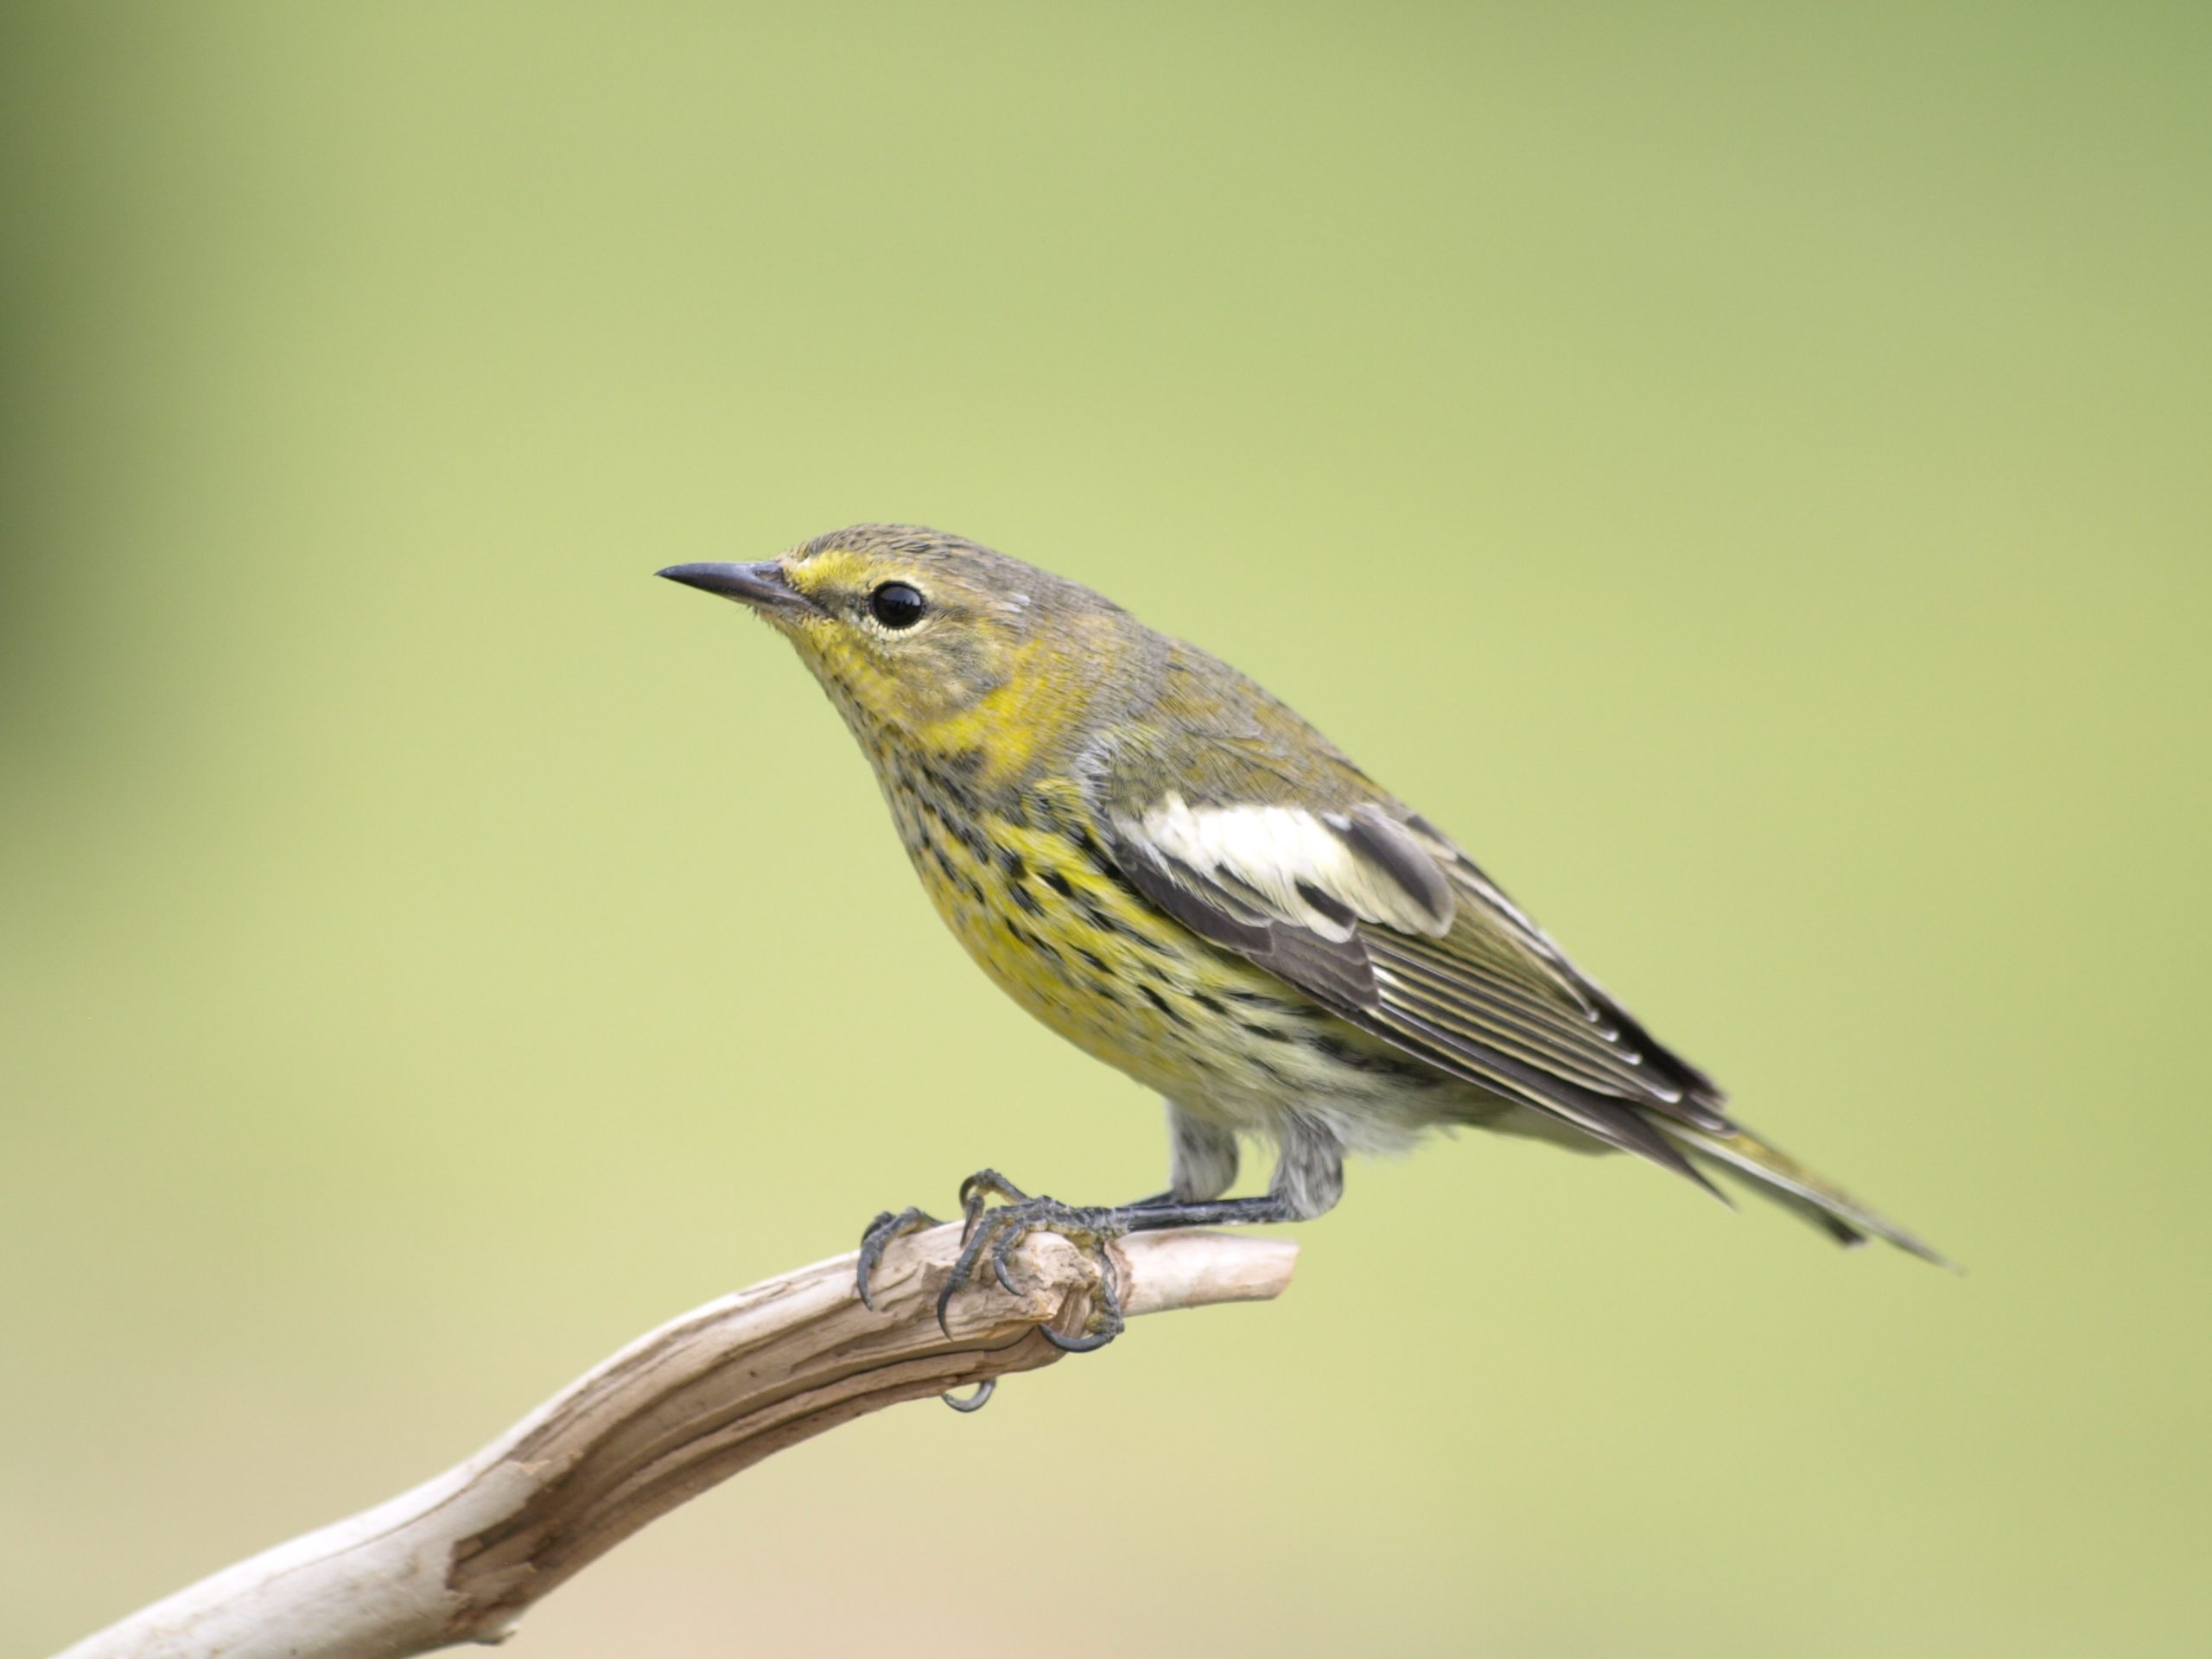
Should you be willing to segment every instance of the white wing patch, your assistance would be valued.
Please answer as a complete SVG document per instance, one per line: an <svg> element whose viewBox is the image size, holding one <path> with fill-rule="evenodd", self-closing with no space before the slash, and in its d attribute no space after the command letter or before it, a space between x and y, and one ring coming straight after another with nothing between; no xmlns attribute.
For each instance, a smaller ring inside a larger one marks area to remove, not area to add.
<svg viewBox="0 0 2212 1659"><path fill-rule="evenodd" d="M1255 804L1192 807L1172 792L1134 825L1122 825L1211 882L1273 914L1338 944L1351 938L1354 919L1439 937L1449 930L1452 914L1448 900L1440 911L1432 895L1426 903L1389 870L1360 853L1347 838L1354 821L1345 815L1319 816L1302 808Z"/></svg>

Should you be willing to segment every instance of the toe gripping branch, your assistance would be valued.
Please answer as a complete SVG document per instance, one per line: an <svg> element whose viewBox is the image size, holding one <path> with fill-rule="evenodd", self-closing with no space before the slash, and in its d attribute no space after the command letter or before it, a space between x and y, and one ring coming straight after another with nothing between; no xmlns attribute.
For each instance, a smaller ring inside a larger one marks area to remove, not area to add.
<svg viewBox="0 0 2212 1659"><path fill-rule="evenodd" d="M1014 1255L1033 1233L1049 1232L1073 1243L1090 1263L1094 1276L1090 1308L1080 1335L1065 1335L1048 1324L1038 1326L1040 1334L1065 1351L1088 1351L1105 1345L1126 1324L1119 1292L1119 1276L1109 1244L1131 1230L1115 1209L1072 1207L1049 1198L1032 1197L992 1169L969 1175L958 1190L963 1218L960 1253L944 1274L934 1305L938 1324L947 1338L953 1335L949 1318L954 1298L970 1286L987 1259L994 1280L1011 1296L1026 1294L1014 1275ZM891 1243L939 1225L937 1218L916 1206L877 1216L862 1234L855 1274L855 1287L864 1304L874 1309L871 1287ZM963 1406L975 1409L988 1396L987 1390Z"/></svg>
<svg viewBox="0 0 2212 1659"><path fill-rule="evenodd" d="M1082 1253L1094 1272L1089 1309L1079 1332L1071 1335L1045 1323L1036 1327L1046 1339L1064 1352L1090 1352L1109 1344L1125 1327L1128 1312L1114 1242L1132 1234L1189 1227L1281 1221L1293 1218L1287 1205L1276 1196L1184 1203L1165 1194L1117 1206L1079 1206L1026 1192L995 1170L983 1169L969 1176L958 1189L963 1219L959 1253L945 1272L934 1305L938 1325L950 1338L950 1312L954 1298L970 1286L987 1259L994 1279L1010 1296L1021 1297L1029 1292L1016 1281L1014 1255L1032 1234L1048 1233L1065 1239ZM872 1309L871 1285L892 1243L942 1224L918 1206L880 1214L862 1233L855 1282L862 1302ZM995 1383L987 1380L969 1397L944 1396L955 1409L973 1412L987 1402Z"/></svg>
<svg viewBox="0 0 2212 1659"><path fill-rule="evenodd" d="M1092 1351L1111 1341L1125 1326L1116 1262L1109 1244L1133 1230L1122 1211L1109 1208L1071 1206L1049 1197L1028 1195L994 1169L977 1172L963 1182L959 1195L963 1214L963 1249L939 1291L936 1311L940 1329L950 1334L948 1318L952 1298L971 1282L987 1255L996 1283L1010 1295L1022 1294L1011 1273L1011 1255L1033 1232L1050 1232L1075 1244L1092 1266L1096 1277L1090 1311L1079 1336L1065 1335L1049 1324L1038 1327L1046 1339L1065 1352Z"/></svg>

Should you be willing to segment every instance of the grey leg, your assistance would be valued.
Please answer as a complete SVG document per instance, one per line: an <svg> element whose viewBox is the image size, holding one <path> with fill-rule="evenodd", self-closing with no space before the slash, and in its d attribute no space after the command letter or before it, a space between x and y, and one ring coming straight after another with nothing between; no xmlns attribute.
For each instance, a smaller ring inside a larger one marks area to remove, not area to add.
<svg viewBox="0 0 2212 1659"><path fill-rule="evenodd" d="M1166 1196L1177 1201L1188 1202L1217 1198L1235 1183L1239 1164L1239 1150L1234 1132L1169 1100L1165 1103L1171 1141L1170 1188Z"/></svg>
<svg viewBox="0 0 2212 1659"><path fill-rule="evenodd" d="M1310 1121L1294 1117L1288 1120L1278 1135L1279 1155L1271 1190L1281 1197L1292 1219L1307 1219L1327 1212L1341 1199L1344 1182L1344 1150L1333 1133Z"/></svg>
<svg viewBox="0 0 2212 1659"><path fill-rule="evenodd" d="M1173 1196L1148 1200L1108 1212L1122 1233L1191 1226L1264 1224L1309 1219L1326 1212L1340 1199L1343 1185L1343 1154L1334 1137L1317 1127L1300 1123L1283 1132L1275 1173L1268 1194L1257 1198L1184 1201Z"/></svg>

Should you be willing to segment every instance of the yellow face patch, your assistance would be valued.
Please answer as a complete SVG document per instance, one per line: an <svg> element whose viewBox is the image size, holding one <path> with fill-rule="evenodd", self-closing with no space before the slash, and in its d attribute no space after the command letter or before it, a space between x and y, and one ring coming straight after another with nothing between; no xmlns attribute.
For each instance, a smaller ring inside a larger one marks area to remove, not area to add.
<svg viewBox="0 0 2212 1659"><path fill-rule="evenodd" d="M786 578L794 588L819 603L828 603L843 596L866 593L878 583L899 574L892 568L894 562L881 556L830 549L799 560L787 556L780 562Z"/></svg>
<svg viewBox="0 0 2212 1659"><path fill-rule="evenodd" d="M1077 721L1088 702L1090 681L1077 658L1089 641L1071 641L1067 629L1039 630L1027 594L995 590L959 570L887 550L857 551L832 546L782 560L786 581L816 608L774 619L868 742L868 728L927 757L972 757L986 781L1002 782L1020 774ZM886 621L876 596L892 583L920 595L919 616L898 626Z"/></svg>

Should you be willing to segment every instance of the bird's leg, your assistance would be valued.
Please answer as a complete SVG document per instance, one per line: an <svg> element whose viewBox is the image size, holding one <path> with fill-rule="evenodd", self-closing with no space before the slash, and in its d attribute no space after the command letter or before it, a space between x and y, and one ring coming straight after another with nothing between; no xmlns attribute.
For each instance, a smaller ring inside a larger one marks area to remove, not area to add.
<svg viewBox="0 0 2212 1659"><path fill-rule="evenodd" d="M1184 1201L1215 1198L1227 1192L1235 1183L1239 1164L1238 1143L1234 1130L1171 1100L1166 1103L1170 1143L1170 1185L1167 1195Z"/></svg>
<svg viewBox="0 0 2212 1659"><path fill-rule="evenodd" d="M1124 1233L1197 1227L1275 1224L1309 1218L1279 1195L1272 1192L1253 1197L1183 1203L1170 1198L1129 1205L1116 1213L1125 1218Z"/></svg>

